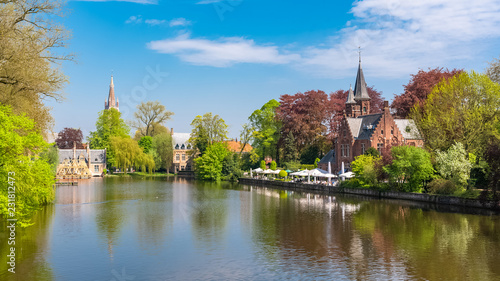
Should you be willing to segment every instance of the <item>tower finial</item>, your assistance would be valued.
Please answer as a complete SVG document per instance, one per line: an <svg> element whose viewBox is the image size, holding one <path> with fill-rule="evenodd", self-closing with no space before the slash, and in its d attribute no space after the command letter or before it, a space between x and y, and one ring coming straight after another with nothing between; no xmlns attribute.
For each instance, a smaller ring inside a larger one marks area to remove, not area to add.
<svg viewBox="0 0 500 281"><path fill-rule="evenodd" d="M361 63L361 48L362 47L358 46L358 51L359 59L359 63Z"/></svg>

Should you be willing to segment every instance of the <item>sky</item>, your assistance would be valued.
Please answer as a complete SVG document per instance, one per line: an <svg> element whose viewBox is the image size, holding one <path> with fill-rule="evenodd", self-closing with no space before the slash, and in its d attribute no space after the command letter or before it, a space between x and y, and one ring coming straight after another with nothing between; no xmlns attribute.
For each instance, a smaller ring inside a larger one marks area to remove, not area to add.
<svg viewBox="0 0 500 281"><path fill-rule="evenodd" d="M66 127L80 128L86 136L95 129L95 122L107 99L111 74L114 78L115 94L119 100L122 117L131 121L137 105L144 101L159 101L175 114L165 125L177 132L190 133L190 123L196 116L209 112L220 115L229 126L229 138L239 138L241 128L253 111L259 108L271 99L279 100L280 95L320 89L328 94L340 89L346 90L355 82L359 51L367 84L379 91L386 100L392 100L395 94L403 93L403 87L418 70L438 67L463 69L483 72L490 61L500 56L500 0L430 0L408 1L384 0L336 1L316 0L304 1L222 0L125 0L117 1L98 0L94 1L68 1L65 16L59 21L73 34L64 52L76 54L76 62L64 62L60 67L70 81L63 90L67 99L60 103L48 101L55 119L54 133Z"/></svg>

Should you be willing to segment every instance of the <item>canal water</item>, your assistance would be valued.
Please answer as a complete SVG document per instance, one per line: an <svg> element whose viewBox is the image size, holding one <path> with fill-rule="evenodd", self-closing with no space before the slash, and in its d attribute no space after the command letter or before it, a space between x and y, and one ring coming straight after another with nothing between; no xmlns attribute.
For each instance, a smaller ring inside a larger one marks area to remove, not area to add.
<svg viewBox="0 0 500 281"><path fill-rule="evenodd" d="M0 280L279 280L500 280L500 216L471 210L459 213L452 209L436 210L431 206L401 201L380 200L344 195L324 195L226 183L206 183L183 179L158 179L106 178L87 181L77 186L65 186L57 187L55 204L47 207L37 213L32 227L16 230L16 274L8 273L6 263L9 250L6 225L2 222L0 234L1 265Z"/></svg>

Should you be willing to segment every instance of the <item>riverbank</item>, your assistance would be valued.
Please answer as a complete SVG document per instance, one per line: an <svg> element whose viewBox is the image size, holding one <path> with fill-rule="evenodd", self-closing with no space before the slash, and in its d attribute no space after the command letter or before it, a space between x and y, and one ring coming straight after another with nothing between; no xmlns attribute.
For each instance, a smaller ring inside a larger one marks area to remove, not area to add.
<svg viewBox="0 0 500 281"><path fill-rule="evenodd" d="M415 201L437 204L488 209L498 211L500 211L500 202L488 200L489 201L481 201L477 199L472 199L449 196L417 193L390 191L381 191L369 189L345 188L334 186L328 186L316 184L299 183L268 180L247 178L240 178L239 183L248 185L269 186L281 187L285 189L311 191L326 193L338 193L353 194L380 198L397 199Z"/></svg>

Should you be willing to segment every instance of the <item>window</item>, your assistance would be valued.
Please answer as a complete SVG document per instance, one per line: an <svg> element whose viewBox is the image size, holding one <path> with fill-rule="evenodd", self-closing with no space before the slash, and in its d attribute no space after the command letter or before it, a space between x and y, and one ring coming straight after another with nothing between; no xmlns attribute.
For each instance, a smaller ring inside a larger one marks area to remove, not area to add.
<svg viewBox="0 0 500 281"><path fill-rule="evenodd" d="M176 160L179 161L180 159L180 154L176 154Z"/></svg>
<svg viewBox="0 0 500 281"><path fill-rule="evenodd" d="M184 170L185 166L181 166L181 170Z"/></svg>
<svg viewBox="0 0 500 281"><path fill-rule="evenodd" d="M345 157L344 145L342 143L341 145L341 156L344 157Z"/></svg>
<svg viewBox="0 0 500 281"><path fill-rule="evenodd" d="M186 158L184 153L183 155L182 153L182 160L185 161L185 157Z"/></svg>
<svg viewBox="0 0 500 281"><path fill-rule="evenodd" d="M347 134L345 128L343 131L344 138L346 138Z"/></svg>
<svg viewBox="0 0 500 281"><path fill-rule="evenodd" d="M381 135L385 134L384 133L384 130L382 128L381 130Z"/></svg>
<svg viewBox="0 0 500 281"><path fill-rule="evenodd" d="M383 143L378 143L377 145L377 149L379 152L380 154L383 147Z"/></svg>
<svg viewBox="0 0 500 281"><path fill-rule="evenodd" d="M98 160L98 158L95 158L95 162L99 161Z"/></svg>
<svg viewBox="0 0 500 281"><path fill-rule="evenodd" d="M349 145L346 145L346 157L349 157Z"/></svg>
<svg viewBox="0 0 500 281"><path fill-rule="evenodd" d="M394 133L394 128L391 128L391 135L395 134Z"/></svg>
<svg viewBox="0 0 500 281"><path fill-rule="evenodd" d="M366 113L367 111L366 107L363 107L363 112Z"/></svg>
<svg viewBox="0 0 500 281"><path fill-rule="evenodd" d="M179 144L176 144L175 149L179 149Z"/></svg>
<svg viewBox="0 0 500 281"><path fill-rule="evenodd" d="M362 143L361 146L362 154L366 153L365 152L365 143Z"/></svg>
<svg viewBox="0 0 500 281"><path fill-rule="evenodd" d="M94 165L94 173L98 173L99 171L99 165Z"/></svg>
<svg viewBox="0 0 500 281"><path fill-rule="evenodd" d="M183 144L182 143L181 149L185 149L185 145Z"/></svg>

